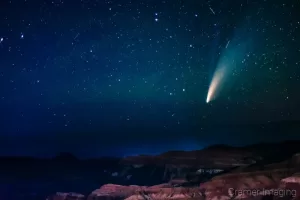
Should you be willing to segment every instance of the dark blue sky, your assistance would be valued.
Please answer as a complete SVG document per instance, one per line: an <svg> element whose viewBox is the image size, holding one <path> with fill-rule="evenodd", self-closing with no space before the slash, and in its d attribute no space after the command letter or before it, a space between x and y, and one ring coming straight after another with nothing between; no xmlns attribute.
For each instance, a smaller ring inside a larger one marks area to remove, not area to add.
<svg viewBox="0 0 300 200"><path fill-rule="evenodd" d="M255 123L264 124L272 121L299 120L300 50L300 11L299 1L267 0L220 1L178 0L64 0L26 0L10 1L1 1L0 12L0 131L1 144L0 154L53 155L60 151L70 151L82 156L95 156L107 154L119 155L145 153L154 153L171 149L195 149L215 143L244 144L258 141L288 139L296 137L288 134L269 137L267 133L254 131L247 126L238 131L233 130L233 126L243 123L251 124ZM218 98L208 104L205 101L212 76L224 53L229 53L236 64L232 71ZM225 124L227 128L218 128L219 124ZM248 48L240 50L241 44Z"/></svg>

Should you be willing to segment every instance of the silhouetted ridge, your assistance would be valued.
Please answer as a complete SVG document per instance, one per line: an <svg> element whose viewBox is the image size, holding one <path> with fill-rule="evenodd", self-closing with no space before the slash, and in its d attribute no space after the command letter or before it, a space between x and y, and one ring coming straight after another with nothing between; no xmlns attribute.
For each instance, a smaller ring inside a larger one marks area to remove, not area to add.
<svg viewBox="0 0 300 200"><path fill-rule="evenodd" d="M73 161L78 161L78 158L74 155L71 153L66 152L62 152L60 153L56 156L53 158L53 160L58 161L64 161L68 162Z"/></svg>
<svg viewBox="0 0 300 200"><path fill-rule="evenodd" d="M212 145L205 148L202 150L232 150L237 149L237 147L229 146L231 145L219 144L215 144L217 145Z"/></svg>

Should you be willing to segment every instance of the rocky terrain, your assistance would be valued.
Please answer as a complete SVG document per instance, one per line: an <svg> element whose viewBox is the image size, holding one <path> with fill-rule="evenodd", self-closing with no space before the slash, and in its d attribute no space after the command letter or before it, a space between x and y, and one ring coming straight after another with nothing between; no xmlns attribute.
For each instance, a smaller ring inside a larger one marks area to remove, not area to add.
<svg viewBox="0 0 300 200"><path fill-rule="evenodd" d="M45 199L52 200L105 200L165 199L201 199L205 200L218 199L290 199L299 198L300 186L300 153L300 142L286 142L278 144L261 144L243 147L233 147L221 145L212 146L202 150L194 151L173 151L154 156L143 155L139 156L122 158L105 158L90 160L79 160L68 154L62 154L51 160L40 160L28 158L2 158L2 162L0 176L3 186L0 191L0 199L23 200ZM22 169L18 164L22 159ZM21 185L14 184L21 181Z"/></svg>
<svg viewBox="0 0 300 200"><path fill-rule="evenodd" d="M166 183L152 186L141 186L133 185L125 186L113 184L107 184L93 191L92 193L85 197L82 195L70 193L59 193L49 197L48 200L69 199L82 199L93 200L116 199L136 200L159 199L180 199L184 200L191 199L215 200L219 199L223 200L232 199L299 199L300 195L300 173L300 154L294 154L291 158L281 162L266 165L254 164L244 165L222 174L216 175L209 180L198 183L192 183L187 180L175 181L177 180L172 180Z"/></svg>

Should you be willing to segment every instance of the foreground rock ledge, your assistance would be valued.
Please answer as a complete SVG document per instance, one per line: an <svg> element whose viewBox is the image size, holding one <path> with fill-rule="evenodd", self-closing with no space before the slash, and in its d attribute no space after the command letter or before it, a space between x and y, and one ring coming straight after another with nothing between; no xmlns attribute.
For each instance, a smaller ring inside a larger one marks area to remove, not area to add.
<svg viewBox="0 0 300 200"><path fill-rule="evenodd" d="M130 200L135 200L142 199L140 200L151 199L201 199L202 195L198 187L192 188L187 188L179 187L173 188L167 184L163 184L149 187L141 186L124 186L109 184L103 186L99 189L94 191L89 195L88 200L99 200L110 199L119 200L123 199Z"/></svg>
<svg viewBox="0 0 300 200"><path fill-rule="evenodd" d="M300 199L300 174L296 173L286 178L280 179L279 176L267 174L264 175L255 173L251 173L238 177L238 175L225 176L221 176L200 185L200 187L174 187L167 183L149 187L132 185L130 186L126 186L110 184L105 185L94 191L86 198L83 195L74 193L58 193L48 198L47 200L110 200L164 200L168 199L177 200L226 200L233 199L256 200L296 200ZM294 192L289 194L281 196L279 195L269 195L260 193L255 196L244 194L238 194L233 192L245 190L253 190L262 191L262 189L267 190L272 190L272 189L285 191L289 190Z"/></svg>

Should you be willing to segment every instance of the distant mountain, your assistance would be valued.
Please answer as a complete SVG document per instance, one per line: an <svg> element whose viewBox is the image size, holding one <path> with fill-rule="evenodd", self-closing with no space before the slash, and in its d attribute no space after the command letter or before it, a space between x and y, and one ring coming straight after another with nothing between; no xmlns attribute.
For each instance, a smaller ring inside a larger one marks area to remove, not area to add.
<svg viewBox="0 0 300 200"><path fill-rule="evenodd" d="M74 155L72 153L66 152L62 152L60 153L56 156L53 158L52 159L56 161L78 161L78 158Z"/></svg>

